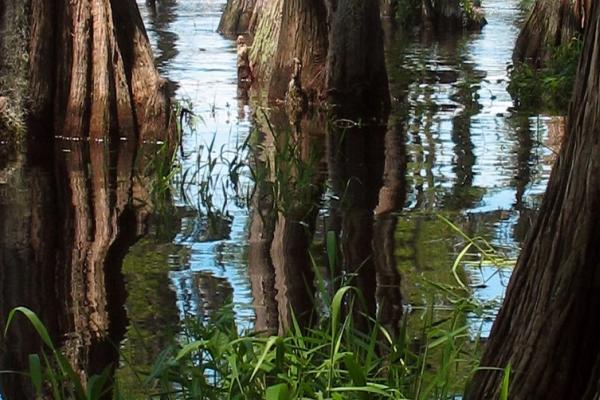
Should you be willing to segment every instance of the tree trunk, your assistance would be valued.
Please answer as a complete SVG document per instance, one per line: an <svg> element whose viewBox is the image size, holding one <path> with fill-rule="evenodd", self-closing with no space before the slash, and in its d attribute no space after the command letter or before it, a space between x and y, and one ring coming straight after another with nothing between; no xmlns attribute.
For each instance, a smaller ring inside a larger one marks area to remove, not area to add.
<svg viewBox="0 0 600 400"><path fill-rule="evenodd" d="M241 34L250 33L251 23L255 12L256 0L228 0L228 1L224 10L217 30L218 32L228 36L232 36Z"/></svg>
<svg viewBox="0 0 600 400"><path fill-rule="evenodd" d="M569 0L536 0L528 18L517 40L513 54L514 63L523 62L530 63L536 67L541 67L549 58L553 49L561 45L569 43L573 38L582 34L583 27L590 4L590 0L579 0L574 3Z"/></svg>
<svg viewBox="0 0 600 400"><path fill-rule="evenodd" d="M8 186L0 185L0 194L6 193L7 197L0 196L0 217L11 230L0 231L0 287L4 298L0 305L0 315L6 316L15 306L25 306L37 313L84 383L90 375L97 374L118 360L119 354L113 344L120 342L125 322L123 304L116 293L124 291L120 269L127 250L138 237L135 220L140 210L133 207L133 176L140 171L133 171L136 155L135 142L118 142L113 146L97 143L62 142L69 152L49 153L47 147L36 149L39 155L21 158L0 171L0 178L5 175L11 180ZM7 339L12 345L0 350L0 369L22 371L27 369L27 354L40 353L41 347L39 337L27 322L21 320L9 330ZM2 377L1 387L9 399L34 398L30 385L19 377ZM137 201L150 201L146 198Z"/></svg>
<svg viewBox="0 0 600 400"><path fill-rule="evenodd" d="M600 246L600 148L597 143L600 132L600 96L600 59L597 55L600 48L600 5L594 2L584 41L583 55L580 61L573 101L570 108L565 142L552 173L538 219L527 240L510 282L505 302L498 315L481 366L503 368L511 364L512 369L510 399L600 399L600 343L598 336L600 321L597 310L600 306ZM502 371L483 370L477 373L468 390L468 399L496 399L502 380Z"/></svg>
<svg viewBox="0 0 600 400"><path fill-rule="evenodd" d="M303 86L309 93L314 98L322 91L325 79L324 68L327 51L327 41L326 10L322 0L273 0L264 6L258 2L256 6L257 23L250 57L256 78L269 86L269 99L283 99L290 80L294 58L300 59L304 67L304 77Z"/></svg>
<svg viewBox="0 0 600 400"><path fill-rule="evenodd" d="M43 0L30 0L28 7L17 0L7 0L4 6L6 10L15 10L26 7L31 34L28 46L29 69L27 78L28 82L29 114L32 123L38 123L47 131L52 124L56 135L78 137L89 137L95 139L124 136L129 139L154 140L167 134L171 115L169 99L167 95L165 81L160 78L154 66L149 43L135 0L82 0L50 2Z"/></svg>
<svg viewBox="0 0 600 400"><path fill-rule="evenodd" d="M271 98L283 98L288 88L288 83L291 79L293 67L293 59L297 58L301 60L303 67L303 87L313 99L323 90L325 79L325 66L328 45L327 36L327 13L323 0L285 0L282 11L282 18L274 64L273 74L270 82L269 93Z"/></svg>
<svg viewBox="0 0 600 400"><path fill-rule="evenodd" d="M327 96L329 103L337 107L342 116L379 117L388 112L390 103L389 92L383 45L383 33L381 24L378 0L327 0L329 20L329 49L327 61L327 76L326 80Z"/></svg>

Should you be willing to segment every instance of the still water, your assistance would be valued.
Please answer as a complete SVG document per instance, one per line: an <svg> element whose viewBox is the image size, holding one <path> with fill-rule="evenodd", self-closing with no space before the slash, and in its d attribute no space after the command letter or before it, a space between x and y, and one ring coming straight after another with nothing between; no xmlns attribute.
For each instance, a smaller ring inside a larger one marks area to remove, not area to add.
<svg viewBox="0 0 600 400"><path fill-rule="evenodd" d="M139 176L142 149L130 149L126 142L118 145L80 143L56 139L54 157L32 145L31 151L0 163L0 315L5 316L12 307L23 304L37 311L83 376L98 371L110 361L149 367L157 353L175 339L182 320L189 317L205 318L230 303L240 328L275 332L286 330L292 307L300 316L314 305L304 286L314 280L312 263L330 286L342 280L362 288L385 324L395 325L403 312L417 322L425 308L444 310L451 306L428 289L428 282L457 285L451 269L455 259L467 241L438 215L451 221L470 238L480 236L510 260L515 258L540 203L563 129L561 118L515 113L507 90L507 70L522 14L515 1L487 0L483 2L489 24L479 33L409 38L386 32L388 66L393 107L388 126L347 133L343 139L326 133L325 123L316 115L293 128L279 110L248 106L248 94L237 90L235 41L215 33L225 0L164 0L153 10L138 2L162 74L169 79L174 94L188 111L176 170L169 177L173 191L159 200ZM511 269L498 270L473 251L461 262L461 280L482 301L500 301ZM26 369L22 355L36 350L35 334L23 324L14 329L1 363L15 369ZM493 306L485 317L469 317L470 328L485 337L493 317ZM128 368L116 371L125 388L135 389L135 378ZM5 379L6 392L19 393L17 380ZM335 238L335 257L325 250ZM263 170L256 186L251 175Z"/></svg>

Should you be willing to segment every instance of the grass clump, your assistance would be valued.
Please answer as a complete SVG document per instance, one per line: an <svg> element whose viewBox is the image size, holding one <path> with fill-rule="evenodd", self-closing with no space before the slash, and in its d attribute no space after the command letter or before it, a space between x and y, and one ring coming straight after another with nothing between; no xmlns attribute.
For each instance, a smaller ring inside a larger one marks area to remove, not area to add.
<svg viewBox="0 0 600 400"><path fill-rule="evenodd" d="M473 370L476 365L472 342L459 314L467 311L463 308L453 316L439 322L432 310L425 316L428 326L416 347L413 339L403 326L400 334L395 337L374 319L368 333L354 328L352 308L359 303L360 294L356 289L346 286L337 291L330 304L328 317L312 328L301 328L294 319L292 331L283 336L264 336L254 333L238 334L232 310L224 310L208 321L188 321L180 344L169 347L159 355L151 371L137 371L140 378L138 385L146 398L179 399L447 399L459 394L456 388L462 386L470 375L463 372ZM99 399L112 392L112 398L125 399L121 394L128 390L110 379L109 368L99 376L92 376L84 383L53 344L40 321L29 309L18 308L9 316L9 325L16 311L24 314L36 328L50 352L41 356L31 355L29 376L39 396L50 387L49 395L53 400L72 399Z"/></svg>
<svg viewBox="0 0 600 400"><path fill-rule="evenodd" d="M517 64L510 72L510 82L508 86L508 90L518 107L524 109L543 109L553 112L565 113L572 94L578 62L582 49L582 39L575 38L568 43L555 48L552 52L550 58L542 68L538 69L527 63Z"/></svg>

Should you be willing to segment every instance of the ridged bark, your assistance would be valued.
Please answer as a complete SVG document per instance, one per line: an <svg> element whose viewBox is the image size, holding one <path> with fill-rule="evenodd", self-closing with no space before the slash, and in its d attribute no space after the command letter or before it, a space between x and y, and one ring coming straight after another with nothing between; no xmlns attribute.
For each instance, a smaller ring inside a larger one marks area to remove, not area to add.
<svg viewBox="0 0 600 400"><path fill-rule="evenodd" d="M26 96L29 101L26 108L29 119L43 135L49 135L52 126L56 135L78 137L103 138L125 136L131 139L152 140L165 137L168 131L171 110L164 80L160 78L154 66L150 45L135 0L62 0L55 2L43 0L31 0L24 6L21 0L7 0L3 5L4 10L13 10L25 7L28 13L28 25L21 28L29 31L29 42L25 51L29 61L27 77L28 89ZM6 29L7 20L3 20L2 29Z"/></svg>
<svg viewBox="0 0 600 400"><path fill-rule="evenodd" d="M510 378L510 398L516 400L557 399L573 399L588 400L600 398L600 341L598 341L600 296L600 150L598 143L600 132L600 38L600 4L594 3L585 35L583 53L579 64L573 100L570 108L563 148L554 167L537 221L526 242L510 282L505 301L494 324L482 363L484 367L506 368L509 364L514 372ZM482 370L475 377L468 391L468 399L497 399L502 379L502 371Z"/></svg>
<svg viewBox="0 0 600 400"><path fill-rule="evenodd" d="M226 5L221 18L217 31L225 35L232 36L241 34L250 33L251 29L251 24L256 8L255 8L257 0L229 0Z"/></svg>
<svg viewBox="0 0 600 400"><path fill-rule="evenodd" d="M583 32L583 27L591 5L590 0L578 0L574 2L567 0L536 0L527 20L517 40L513 54L514 63L526 62L540 68L549 58L553 49L561 45L569 43L574 38L580 36Z"/></svg>
<svg viewBox="0 0 600 400"><path fill-rule="evenodd" d="M327 71L326 86L328 102L336 106L342 114L353 117L377 117L387 112L390 104L388 82L383 45L383 34L380 16L378 0L327 0L327 4L329 19L329 48L327 62Z"/></svg>

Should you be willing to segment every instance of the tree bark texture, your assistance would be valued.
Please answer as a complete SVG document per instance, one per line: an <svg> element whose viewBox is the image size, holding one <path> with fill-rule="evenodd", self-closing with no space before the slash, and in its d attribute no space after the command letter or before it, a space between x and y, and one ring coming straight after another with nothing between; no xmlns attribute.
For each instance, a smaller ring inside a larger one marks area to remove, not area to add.
<svg viewBox="0 0 600 400"><path fill-rule="evenodd" d="M273 99L283 99L289 82L291 78L294 57L300 59L304 67L303 77L303 86L313 98L322 91L325 80L324 68L327 51L327 17L325 5L322 0L273 0L263 5L260 1L257 2L254 20L257 20L253 34L254 38L250 56L255 75L259 81L266 83L268 88L268 98Z"/></svg>
<svg viewBox="0 0 600 400"><path fill-rule="evenodd" d="M218 29L218 32L228 36L232 36L251 32L253 17L255 14L257 0L229 0L226 5L221 18Z"/></svg>
<svg viewBox="0 0 600 400"><path fill-rule="evenodd" d="M514 63L526 62L540 68L549 58L553 49L561 45L566 44L583 33L583 27L591 4L591 0L579 0L574 2L569 0L536 0L534 5L524 26L518 37L513 54Z"/></svg>
<svg viewBox="0 0 600 400"><path fill-rule="evenodd" d="M55 134L63 136L101 138L124 136L131 139L138 138L142 141L166 137L171 115L170 105L165 82L159 75L154 65L150 46L135 0L82 0L49 2L44 0L30 0L28 5L30 38L28 45L29 68L28 73L28 112L31 120L47 130L48 126L53 126ZM4 5L7 10L23 7L20 0L7 0Z"/></svg>
<svg viewBox="0 0 600 400"><path fill-rule="evenodd" d="M335 102L352 99L354 109L359 110L388 108L389 102L389 92L387 88L387 74L385 69L379 0L360 1L356 0L256 0L248 29L253 38L250 57L255 77L268 85L268 95L270 99L283 99L291 77L293 58L299 58L303 65L303 86L313 101L327 90L330 96L324 96ZM240 0L231 0L227 6L220 25L226 26L234 13L244 13L247 4Z"/></svg>
<svg viewBox="0 0 600 400"><path fill-rule="evenodd" d="M53 161L46 148L36 149L40 155L12 162L0 172L0 176L8 174L9 185L0 184L0 216L6 228L0 231L0 286L3 300L0 304L0 315L6 316L15 306L25 306L37 313L82 380L86 382L89 375L99 373L109 365L117 362L119 355L113 344L120 342L125 320L123 304L116 300L124 289L120 268L126 251L143 231L136 225L139 211L133 207L135 142L118 142L112 149L101 143L67 142L69 152L58 152ZM22 371L27 370L27 354L41 353L39 337L27 322L20 318L9 330L7 340L11 345L0 350L0 369ZM34 398L29 383L16 376L2 376L2 388L9 399ZM137 200L149 202L148 197Z"/></svg>
<svg viewBox="0 0 600 400"><path fill-rule="evenodd" d="M579 64L573 100L570 108L565 142L552 173L537 221L526 242L508 287L507 296L494 325L481 366L503 368L510 364L513 371L510 381L510 398L515 400L556 399L600 399L600 341L598 341L600 296L600 179L600 147L598 143L600 135L600 68L600 4L594 3L585 35L583 53ZM468 390L468 399L497 399L503 372L484 370L477 373Z"/></svg>
<svg viewBox="0 0 600 400"><path fill-rule="evenodd" d="M388 83L383 44L383 33L381 24L378 0L327 0L329 20L329 48L327 62L327 69L326 86L328 102L336 106L344 116L381 117L382 112L387 113L390 104Z"/></svg>

